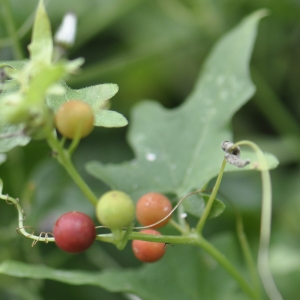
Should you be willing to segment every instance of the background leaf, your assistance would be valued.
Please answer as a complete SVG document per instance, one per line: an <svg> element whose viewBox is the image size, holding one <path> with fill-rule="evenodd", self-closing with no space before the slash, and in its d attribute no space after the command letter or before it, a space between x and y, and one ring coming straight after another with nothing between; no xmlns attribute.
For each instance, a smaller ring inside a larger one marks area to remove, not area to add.
<svg viewBox="0 0 300 300"><path fill-rule="evenodd" d="M222 268L217 265L215 261L206 255L202 250L195 247L187 246L175 246L173 247L168 247L167 252L163 260L153 264L148 264L136 269L115 270L109 269L98 272L71 271L55 269L41 265L31 265L15 261L5 261L0 264L0 273L23 278L48 279L59 281L69 284L76 285L83 285L83 284L99 286L113 292L123 292L136 294L144 300L187 299L192 300L204 299L202 300L220 299L237 300L248 299L241 292L234 281L228 276L224 276L225 272ZM215 244L221 247L224 253L230 252L229 256L237 262L236 247L234 239L229 234L215 239ZM222 281L218 280L222 277Z"/></svg>
<svg viewBox="0 0 300 300"><path fill-rule="evenodd" d="M221 40L214 48L203 67L201 75L197 81L194 89L183 105L173 110L164 109L159 103L147 101L140 104L133 110L128 140L136 156L135 160L118 165L104 165L98 162L91 162L87 164L87 171L94 176L102 180L112 188L122 190L136 197L148 191L155 191L167 193L175 193L179 198L193 189L199 189L218 173L222 161L221 142L232 139L228 124L233 115L254 93L254 87L249 76L249 61L255 38L258 21L265 15L265 11L258 11L247 18Z"/></svg>
<svg viewBox="0 0 300 300"><path fill-rule="evenodd" d="M0 129L0 153L3 152L7 152L17 146L23 146L27 145L30 142L31 138L23 134L23 126L21 125L5 125L7 126L2 126Z"/></svg>

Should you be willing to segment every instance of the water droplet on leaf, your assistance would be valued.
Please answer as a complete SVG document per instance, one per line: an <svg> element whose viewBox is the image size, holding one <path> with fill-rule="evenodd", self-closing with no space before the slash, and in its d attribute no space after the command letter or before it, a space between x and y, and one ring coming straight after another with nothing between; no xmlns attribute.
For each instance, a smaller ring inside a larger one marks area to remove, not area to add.
<svg viewBox="0 0 300 300"><path fill-rule="evenodd" d="M156 154L152 153L147 153L146 155L146 159L149 161L155 161L157 157Z"/></svg>

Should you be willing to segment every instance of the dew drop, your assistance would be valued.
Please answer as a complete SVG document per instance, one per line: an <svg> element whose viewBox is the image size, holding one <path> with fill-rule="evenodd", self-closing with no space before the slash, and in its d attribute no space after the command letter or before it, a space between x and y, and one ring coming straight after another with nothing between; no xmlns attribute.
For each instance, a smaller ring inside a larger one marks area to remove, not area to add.
<svg viewBox="0 0 300 300"><path fill-rule="evenodd" d="M149 161L155 161L157 157L156 154L152 153L147 153L146 155L146 159Z"/></svg>

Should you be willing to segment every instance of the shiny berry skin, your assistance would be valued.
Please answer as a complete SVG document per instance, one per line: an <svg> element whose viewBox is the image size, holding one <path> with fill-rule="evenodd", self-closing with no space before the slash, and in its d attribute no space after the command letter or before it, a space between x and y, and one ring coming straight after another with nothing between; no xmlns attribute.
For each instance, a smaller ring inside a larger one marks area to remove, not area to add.
<svg viewBox="0 0 300 300"><path fill-rule="evenodd" d="M132 243L132 249L134 254L138 260L148 263L155 262L162 258L165 252L165 244L163 243L138 240L133 240ZM145 229L140 231L140 233L157 235L161 235L161 233L156 230L152 229Z"/></svg>
<svg viewBox="0 0 300 300"><path fill-rule="evenodd" d="M55 114L55 125L58 131L65 137L71 139L75 138L77 135L81 138L86 136L90 134L93 129L94 125L94 114L92 108L85 102L77 100L71 100L64 103L60 106Z"/></svg>
<svg viewBox="0 0 300 300"><path fill-rule="evenodd" d="M96 215L99 222L108 227L115 229L121 229L130 225L133 221L135 214L135 207L134 203L130 197L125 193L121 191L113 190L102 195L98 202L96 206Z"/></svg>
<svg viewBox="0 0 300 300"><path fill-rule="evenodd" d="M144 226L148 226L157 222L161 220L169 214L172 210L172 205L169 199L165 196L159 193L151 192L153 193L148 193L142 196L138 201L136 207L136 217L139 222ZM172 216L171 215L166 219L151 228L159 228L164 226L168 223Z"/></svg>
<svg viewBox="0 0 300 300"><path fill-rule="evenodd" d="M59 248L67 252L72 253L77 253L82 252L88 249L93 243L95 239L96 235L96 231L95 226L91 218L85 214L80 212L75 211L71 211L62 215L55 223L53 229L53 233L55 240L55 242Z"/></svg>

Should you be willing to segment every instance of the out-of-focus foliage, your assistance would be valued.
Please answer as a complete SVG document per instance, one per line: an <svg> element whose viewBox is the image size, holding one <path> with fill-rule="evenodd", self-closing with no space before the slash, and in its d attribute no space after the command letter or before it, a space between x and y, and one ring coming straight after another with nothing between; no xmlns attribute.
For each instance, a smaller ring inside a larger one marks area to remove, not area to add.
<svg viewBox="0 0 300 300"><path fill-rule="evenodd" d="M300 92L298 82L300 78L299 26L300 2L295 0L268 1L264 0L212 0L121 0L65 1L51 0L46 3L52 27L57 28L66 11L74 11L78 17L78 35L74 48L70 50L69 57L74 58L81 56L87 60L80 75L69 80L68 85L77 89L94 84L117 83L120 89L111 108L128 116L133 105L143 99L157 99L166 107L176 107L184 100L194 84L200 68L214 42L223 34L238 23L245 16L258 9L267 8L271 14L261 22L251 65L253 78L257 91L252 100L237 112L231 124L235 139L252 139L266 151L273 153L279 158L280 167L272 173L274 205L271 259L276 281L286 299L298 299L298 290L300 279L300 269L297 254L300 244L299 238L300 190L299 180L300 138ZM92 214L93 208L85 204L76 188L62 169L49 158L49 148L42 142L34 142L23 148L17 148L7 154L6 161L0 165L0 177L4 180L6 192L21 199L30 224L35 224L36 230L50 230L55 218L71 207ZM32 263L43 263L55 268L92 270L97 271L103 268L133 267L138 265L129 249L120 252L112 246L97 243L87 253L76 256L72 256L62 253L52 244L30 247L30 241L15 234L16 214L14 208L1 203L0 240L0 260L12 259ZM209 222L206 231L207 236L221 235L230 230L235 230L235 216L230 204L235 205L243 215L246 230L255 251L258 237L260 209L260 181L257 173L229 174L224 175L220 197L228 205L222 217ZM30 31L34 14L38 1L0 0L0 61L11 60L28 56L27 46L30 41ZM0 276L0 299L53 299L55 289L55 299L127 299L125 294L108 293L101 289L88 286L75 287L50 281L21 280L6 276ZM92 135L84 140L75 155L76 165L84 173L83 164L94 159L104 162L118 163L134 157L125 140L126 129L96 129ZM7 25L7 3L9 6L19 34L20 51L13 50L8 39L11 30ZM99 195L108 188L88 175L84 175L91 187ZM40 209L30 213L32 204Z"/></svg>

